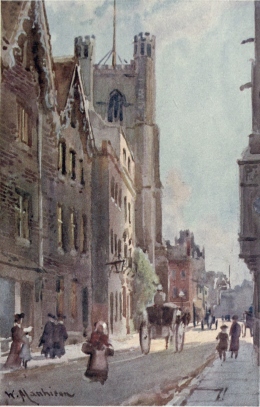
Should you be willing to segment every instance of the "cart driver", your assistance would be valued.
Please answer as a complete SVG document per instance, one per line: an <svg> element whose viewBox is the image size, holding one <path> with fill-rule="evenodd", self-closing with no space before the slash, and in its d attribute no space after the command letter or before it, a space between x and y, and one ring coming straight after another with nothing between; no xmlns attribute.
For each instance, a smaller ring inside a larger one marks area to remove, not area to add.
<svg viewBox="0 0 260 407"><path fill-rule="evenodd" d="M160 283L157 287L157 291L154 297L154 305L159 306L163 306L164 303L166 299L166 295L163 291L163 289L161 284Z"/></svg>

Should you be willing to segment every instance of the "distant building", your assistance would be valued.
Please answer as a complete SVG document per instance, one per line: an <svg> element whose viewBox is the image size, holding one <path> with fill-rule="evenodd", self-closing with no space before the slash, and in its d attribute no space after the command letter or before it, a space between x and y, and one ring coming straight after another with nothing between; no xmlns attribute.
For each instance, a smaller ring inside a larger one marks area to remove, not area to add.
<svg viewBox="0 0 260 407"><path fill-rule="evenodd" d="M220 318L223 315L230 315L231 319L234 314L238 315L239 319L241 320L243 319L243 315L249 308L251 304L253 295L253 282L251 281L244 280L241 286L236 286L232 289L226 288L228 289L222 292L221 297L219 304L215 308L215 316Z"/></svg>
<svg viewBox="0 0 260 407"><path fill-rule="evenodd" d="M254 333L253 337L254 345L257 355L258 364L260 364L260 304L259 300L260 296L260 100L259 96L260 88L260 2L255 0L255 37L254 41L255 47L255 59L252 65L252 75L251 82L245 87L252 87L252 133L249 137L249 145L243 153L242 159L238 160L240 175L240 232L239 236L240 246L240 257L243 258L249 269L254 282L253 308L254 316ZM241 86L241 91L245 88ZM244 43L248 42L245 39Z"/></svg>
<svg viewBox="0 0 260 407"><path fill-rule="evenodd" d="M198 317L197 319L201 319L205 312L207 295L207 287L205 287L203 278L205 273L205 257L204 250L200 251L199 247L195 244L193 234L188 230L180 231L180 237L175 240L175 244L173 247L168 240L166 243L167 251L169 284L168 295L168 301L171 301L178 305L189 309L192 315L192 318L196 318L196 313Z"/></svg>

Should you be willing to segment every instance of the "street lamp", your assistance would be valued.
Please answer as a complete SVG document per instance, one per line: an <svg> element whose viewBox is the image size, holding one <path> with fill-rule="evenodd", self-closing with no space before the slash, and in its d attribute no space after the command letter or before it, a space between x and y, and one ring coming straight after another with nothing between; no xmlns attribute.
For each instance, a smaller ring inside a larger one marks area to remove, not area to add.
<svg viewBox="0 0 260 407"><path fill-rule="evenodd" d="M183 298L185 295L183 291L181 289L179 292L179 296L181 299L181 309L183 309Z"/></svg>

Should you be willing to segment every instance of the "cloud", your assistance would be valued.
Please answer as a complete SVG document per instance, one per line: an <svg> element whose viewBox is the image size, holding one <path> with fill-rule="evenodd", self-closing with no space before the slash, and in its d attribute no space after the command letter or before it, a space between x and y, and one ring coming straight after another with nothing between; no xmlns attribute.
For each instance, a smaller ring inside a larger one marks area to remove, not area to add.
<svg viewBox="0 0 260 407"><path fill-rule="evenodd" d="M163 195L163 234L166 239L173 241L174 237L178 234L179 230L184 228L184 220L183 213L185 206L189 199L191 195L191 189L188 185L183 182L180 174L175 170L173 169L169 171L164 184Z"/></svg>

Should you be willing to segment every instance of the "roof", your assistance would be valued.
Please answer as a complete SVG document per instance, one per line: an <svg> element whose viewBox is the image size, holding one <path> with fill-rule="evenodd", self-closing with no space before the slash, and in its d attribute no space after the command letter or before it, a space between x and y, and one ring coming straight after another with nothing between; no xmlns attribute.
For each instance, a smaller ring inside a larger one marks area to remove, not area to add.
<svg viewBox="0 0 260 407"><path fill-rule="evenodd" d="M54 61L55 80L55 84L57 91L57 95L58 111L64 110L66 105L68 96L75 67L74 56L64 57L55 58Z"/></svg>

